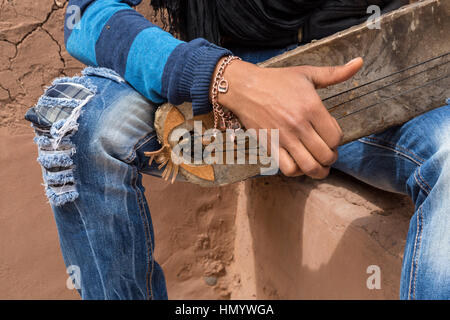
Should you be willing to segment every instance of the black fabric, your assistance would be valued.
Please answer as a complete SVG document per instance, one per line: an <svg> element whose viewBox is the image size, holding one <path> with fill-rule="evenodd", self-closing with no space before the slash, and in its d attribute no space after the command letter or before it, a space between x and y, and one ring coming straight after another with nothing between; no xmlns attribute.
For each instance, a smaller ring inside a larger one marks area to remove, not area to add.
<svg viewBox="0 0 450 320"><path fill-rule="evenodd" d="M209 41L218 45L221 45L221 39L219 26L220 24L217 15L217 0L151 0L151 4L157 14L159 13L164 26L168 28L170 32L178 34L184 40L189 41L198 38L204 38Z"/></svg>
<svg viewBox="0 0 450 320"><path fill-rule="evenodd" d="M315 39L320 39L358 24L365 22L374 12L367 13L367 8L371 5L376 5L380 7L382 14L396 9L409 3L409 0L355 0L351 1L347 0L333 0L331 1L327 1L313 12L309 17L303 27L303 36L302 43L307 43Z"/></svg>
<svg viewBox="0 0 450 320"><path fill-rule="evenodd" d="M322 4L327 1L321 0L283 0L279 1L267 0L253 0L247 1L231 0L218 0L217 2L219 20L221 33L225 42L230 45L258 47L282 47L297 42L299 29L313 12Z"/></svg>
<svg viewBox="0 0 450 320"><path fill-rule="evenodd" d="M286 46L297 42L299 29L302 28L303 38L303 43L322 38L367 20L371 13L366 13L368 6L373 5L378 5L383 13L397 8L408 3L408 0L152 0L151 4L159 12L164 13L163 9L167 10L169 19L163 19L169 26L171 31L179 33L184 40L191 40L195 38L202 37L209 41L223 46L278 47Z"/></svg>

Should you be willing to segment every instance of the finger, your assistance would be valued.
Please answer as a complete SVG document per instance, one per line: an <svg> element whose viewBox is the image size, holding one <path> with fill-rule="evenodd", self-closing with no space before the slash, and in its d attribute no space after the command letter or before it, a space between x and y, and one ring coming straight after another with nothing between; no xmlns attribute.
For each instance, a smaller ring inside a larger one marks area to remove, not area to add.
<svg viewBox="0 0 450 320"><path fill-rule="evenodd" d="M345 65L339 66L315 67L310 66L304 67L304 72L309 76L311 80L314 84L316 88L322 88L342 82L347 80L357 73L363 65L363 59L359 57L352 60Z"/></svg>
<svg viewBox="0 0 450 320"><path fill-rule="evenodd" d="M323 116L314 118L311 122L314 129L330 149L336 149L342 143L343 135L342 130L332 116Z"/></svg>
<svg viewBox="0 0 450 320"><path fill-rule="evenodd" d="M316 101L311 109L310 116L309 120L314 129L320 137L327 145L331 149L336 149L341 143L343 138L343 134L342 130L338 124L334 117L332 117L321 101L319 96L315 92L316 96Z"/></svg>
<svg viewBox="0 0 450 320"><path fill-rule="evenodd" d="M303 175L303 173L300 169L297 164L292 158L289 154L284 148L280 148L279 151L279 163L281 172L286 176L292 177L299 176Z"/></svg>
<svg viewBox="0 0 450 320"><path fill-rule="evenodd" d="M314 129L311 124L307 123L308 124L298 127L298 131L299 137L302 142L307 149L318 162L323 166L329 166L333 164L338 158L338 154L336 149L331 149Z"/></svg>
<svg viewBox="0 0 450 320"><path fill-rule="evenodd" d="M341 144L344 137L344 134L339 124L336 119L332 116L331 115L331 119L334 124L335 127L339 134L340 138L339 146Z"/></svg>
<svg viewBox="0 0 450 320"><path fill-rule="evenodd" d="M322 166L311 154L306 148L299 140L293 138L288 141L289 144L285 146L288 152L295 161L302 172L312 178L317 179L322 179L328 176L330 168Z"/></svg>

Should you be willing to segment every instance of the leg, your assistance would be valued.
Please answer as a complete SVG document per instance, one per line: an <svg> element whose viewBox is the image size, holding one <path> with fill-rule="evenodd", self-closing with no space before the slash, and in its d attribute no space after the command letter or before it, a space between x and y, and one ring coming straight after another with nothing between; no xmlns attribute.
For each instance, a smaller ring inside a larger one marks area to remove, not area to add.
<svg viewBox="0 0 450 320"><path fill-rule="evenodd" d="M38 135L35 140L39 147L39 161L42 165L46 192L52 207L57 225L64 259L67 266L80 271L79 291L83 299L167 299L165 280L162 269L153 258L154 244L152 224L149 210L144 194L140 170L149 170L143 151L152 151L160 148L152 125L156 106L141 96L111 70L98 68L86 68L82 77L58 79L39 101L27 114L27 119L32 121Z"/></svg>
<svg viewBox="0 0 450 320"><path fill-rule="evenodd" d="M334 167L378 188L409 195L415 204L415 212L411 220L406 243L401 276L400 295L401 299L450 299L450 136L450 106L445 106L420 116L399 127L392 128L380 134L370 136L348 144L339 148L339 158Z"/></svg>

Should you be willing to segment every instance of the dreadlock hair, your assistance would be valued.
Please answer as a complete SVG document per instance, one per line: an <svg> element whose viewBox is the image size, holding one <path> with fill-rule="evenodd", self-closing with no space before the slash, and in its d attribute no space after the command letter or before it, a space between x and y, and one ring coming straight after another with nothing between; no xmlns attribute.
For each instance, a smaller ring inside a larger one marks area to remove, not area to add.
<svg viewBox="0 0 450 320"><path fill-rule="evenodd" d="M151 0L151 5L155 11L155 17L159 17L163 25L164 29L186 41L201 37L209 41L220 45L220 37L219 26L217 18L217 5L216 0Z"/></svg>

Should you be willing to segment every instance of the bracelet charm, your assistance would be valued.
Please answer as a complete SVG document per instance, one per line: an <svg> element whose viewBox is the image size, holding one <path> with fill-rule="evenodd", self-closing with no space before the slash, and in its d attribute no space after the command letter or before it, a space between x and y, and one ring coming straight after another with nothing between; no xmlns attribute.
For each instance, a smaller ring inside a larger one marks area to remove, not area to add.
<svg viewBox="0 0 450 320"><path fill-rule="evenodd" d="M223 107L218 103L218 93L227 93L229 88L229 84L227 80L222 76L227 66L235 60L241 60L241 58L234 56L228 56L221 64L215 76L214 81L212 88L212 103L214 118L214 129L222 129L220 130L230 129L237 130L241 128L241 124L234 114L230 110L225 111ZM220 127L218 126L220 121Z"/></svg>

